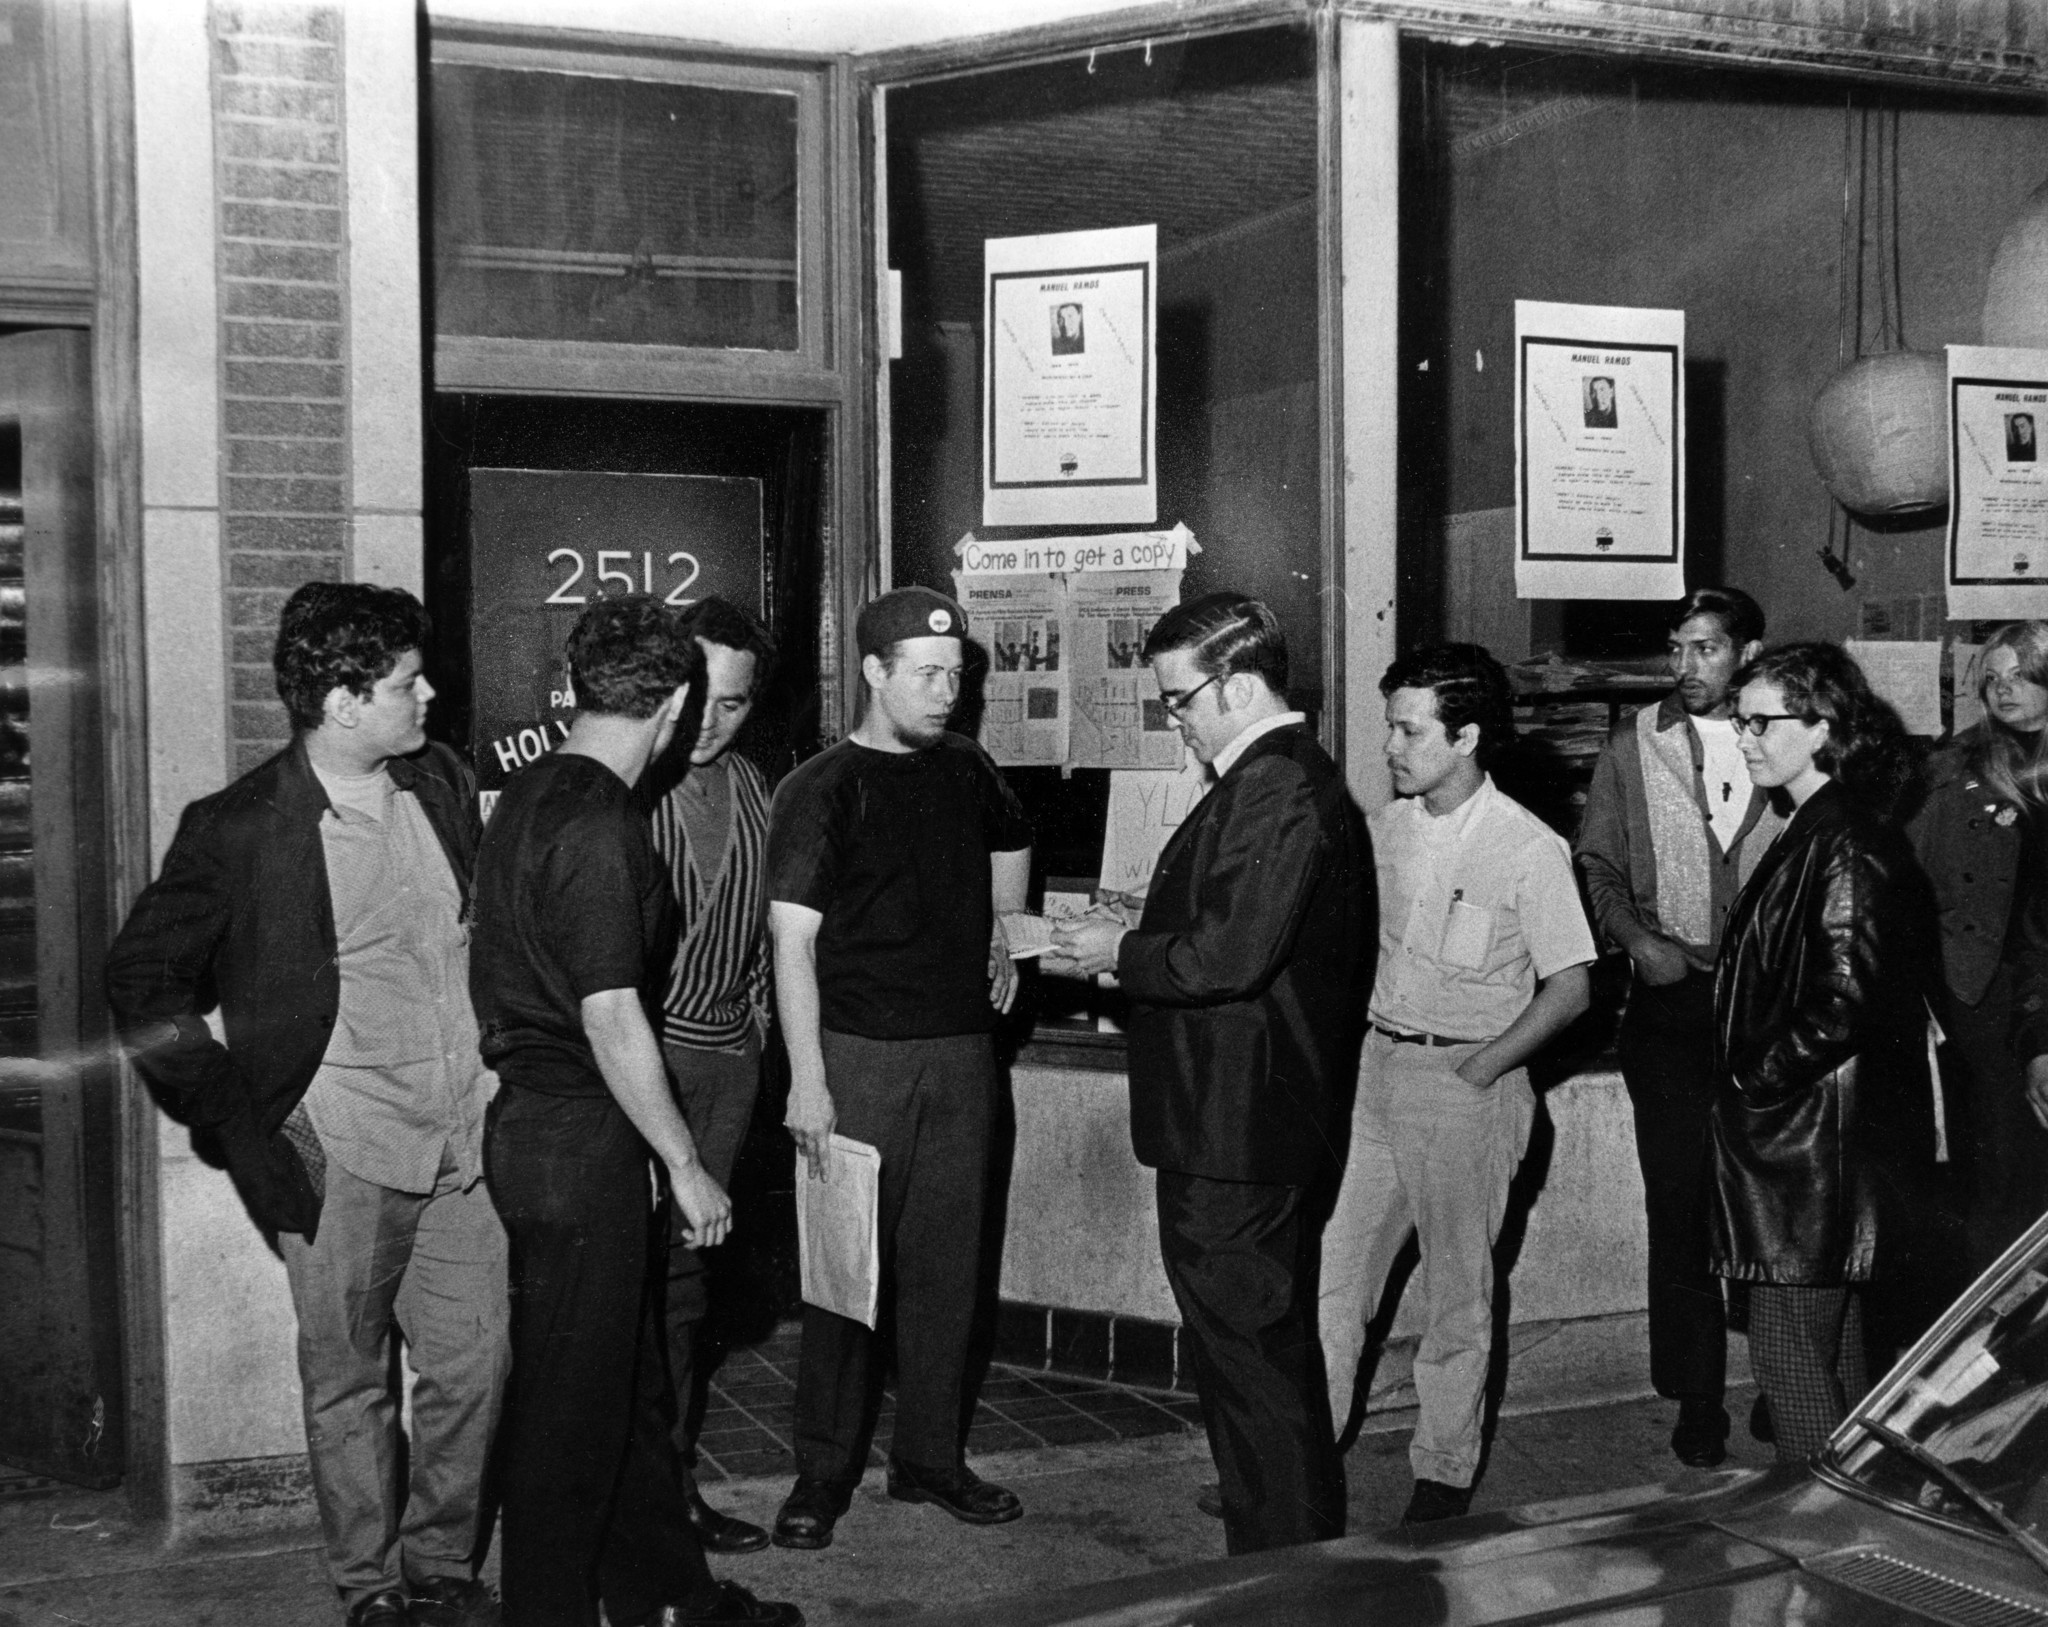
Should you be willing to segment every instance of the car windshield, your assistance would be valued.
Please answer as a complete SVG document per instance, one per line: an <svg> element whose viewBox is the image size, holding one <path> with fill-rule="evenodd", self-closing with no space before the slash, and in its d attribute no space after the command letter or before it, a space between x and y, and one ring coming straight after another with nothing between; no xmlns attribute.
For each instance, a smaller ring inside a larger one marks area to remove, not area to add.
<svg viewBox="0 0 2048 1627"><path fill-rule="evenodd" d="M1922 1346L1869 1396L1834 1439L1824 1461L1828 1467L1888 1501L1979 1529L2001 1531L2008 1521L2020 1533L2048 1540L2048 1227L2041 1227L1997 1274L1994 1287L1972 1289ZM1866 1422L1920 1449L1918 1455L1883 1442ZM1966 1494L1965 1487L2004 1515L2004 1520Z"/></svg>

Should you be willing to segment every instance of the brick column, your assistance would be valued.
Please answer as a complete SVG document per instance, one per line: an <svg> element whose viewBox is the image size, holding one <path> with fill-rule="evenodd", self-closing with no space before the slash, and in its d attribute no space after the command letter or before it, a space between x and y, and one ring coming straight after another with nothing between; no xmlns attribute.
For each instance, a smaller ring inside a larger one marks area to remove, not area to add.
<svg viewBox="0 0 2048 1627"><path fill-rule="evenodd" d="M270 659L278 614L287 593L306 580L348 576L349 392L345 217L347 194L342 98L342 11L336 6L215 3L211 18L218 208L222 450L220 482L231 708L232 773L244 772L289 740L288 720L276 696Z"/></svg>

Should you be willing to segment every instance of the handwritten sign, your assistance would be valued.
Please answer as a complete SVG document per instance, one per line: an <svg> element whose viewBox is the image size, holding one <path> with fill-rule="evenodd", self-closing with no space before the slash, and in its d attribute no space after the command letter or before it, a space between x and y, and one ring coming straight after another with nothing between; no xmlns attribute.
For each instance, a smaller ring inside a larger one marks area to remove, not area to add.
<svg viewBox="0 0 2048 1627"><path fill-rule="evenodd" d="M1112 771L1100 882L1102 889L1128 895L1144 895L1165 845L1210 786L1209 770L1190 755L1180 771L1122 770Z"/></svg>
<svg viewBox="0 0 2048 1627"><path fill-rule="evenodd" d="M1188 556L1202 551L1185 524L1177 524L1169 530L1068 537L985 540L968 531L955 546L960 575L1006 575L1044 572L1066 574L1103 571L1185 570Z"/></svg>

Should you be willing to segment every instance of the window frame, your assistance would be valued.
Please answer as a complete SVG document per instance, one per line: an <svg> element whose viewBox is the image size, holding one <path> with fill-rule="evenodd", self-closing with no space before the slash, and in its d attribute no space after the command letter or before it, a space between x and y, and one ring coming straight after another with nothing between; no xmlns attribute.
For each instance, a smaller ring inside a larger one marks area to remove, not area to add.
<svg viewBox="0 0 2048 1627"><path fill-rule="evenodd" d="M791 350L514 338L434 333L434 387L443 391L637 396L797 405L837 405L844 389L837 355L829 237L833 212L827 148L829 109L826 69L802 65L780 66L717 60L667 41L506 29L486 32L435 27L430 40L427 93L435 70L449 66L554 73L791 96L797 104L797 347ZM431 245L435 225L430 213L421 226ZM431 120L422 135L431 147Z"/></svg>

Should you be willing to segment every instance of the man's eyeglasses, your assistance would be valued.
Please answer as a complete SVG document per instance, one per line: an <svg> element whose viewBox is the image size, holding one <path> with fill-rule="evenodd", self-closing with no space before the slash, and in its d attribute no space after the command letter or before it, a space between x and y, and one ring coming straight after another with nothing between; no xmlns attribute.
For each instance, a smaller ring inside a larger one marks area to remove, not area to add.
<svg viewBox="0 0 2048 1627"><path fill-rule="evenodd" d="M1184 715L1194 700L1202 691L1219 682L1225 675L1217 674L1194 688L1183 693L1162 692L1160 699L1163 707L1169 715L1177 718Z"/></svg>
<svg viewBox="0 0 2048 1627"><path fill-rule="evenodd" d="M1739 732L1746 732L1759 738L1765 734L1770 724L1777 721L1812 721L1794 714L1737 714L1732 715L1732 721Z"/></svg>

